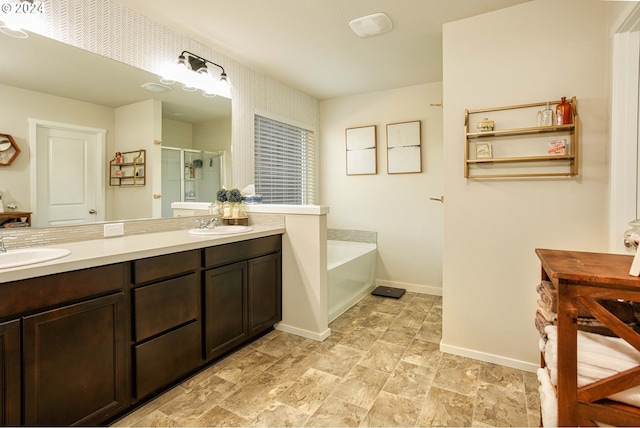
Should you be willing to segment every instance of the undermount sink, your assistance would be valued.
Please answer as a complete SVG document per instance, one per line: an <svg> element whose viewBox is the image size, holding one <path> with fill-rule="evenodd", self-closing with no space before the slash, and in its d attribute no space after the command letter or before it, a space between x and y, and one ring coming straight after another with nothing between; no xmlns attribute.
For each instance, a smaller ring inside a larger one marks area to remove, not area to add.
<svg viewBox="0 0 640 428"><path fill-rule="evenodd" d="M33 248L28 248L12 250L8 250L7 252L0 253L0 269L10 268L44 262L64 257L70 254L72 252L68 249L56 248L41 248L35 247Z"/></svg>
<svg viewBox="0 0 640 428"><path fill-rule="evenodd" d="M218 226L212 229L190 229L188 233L195 235L202 235L206 236L211 235L219 235L234 234L246 232L252 230L252 226L230 225L225 225L223 226Z"/></svg>

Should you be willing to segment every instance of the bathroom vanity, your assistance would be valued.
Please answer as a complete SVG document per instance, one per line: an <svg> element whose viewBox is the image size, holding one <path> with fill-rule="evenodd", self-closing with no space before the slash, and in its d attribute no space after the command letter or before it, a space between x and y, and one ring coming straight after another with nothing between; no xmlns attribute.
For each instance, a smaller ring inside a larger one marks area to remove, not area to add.
<svg viewBox="0 0 640 428"><path fill-rule="evenodd" d="M107 422L143 401L167 389L180 380L271 329L282 317L282 294L281 267L282 229L259 227L247 234L211 238L191 237L184 231L109 239L93 243L94 253L81 254L86 243L64 245L72 250L70 257L22 269L0 270L0 424L5 425L95 425Z"/></svg>

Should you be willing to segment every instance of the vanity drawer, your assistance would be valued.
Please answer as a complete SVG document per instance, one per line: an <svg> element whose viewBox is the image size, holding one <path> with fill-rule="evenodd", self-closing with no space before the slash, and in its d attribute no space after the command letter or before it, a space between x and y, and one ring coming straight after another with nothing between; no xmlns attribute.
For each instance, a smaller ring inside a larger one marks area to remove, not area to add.
<svg viewBox="0 0 640 428"><path fill-rule="evenodd" d="M134 346L136 398L140 398L183 376L202 363L201 354L201 326L199 322L195 321L187 325L140 345Z"/></svg>
<svg viewBox="0 0 640 428"><path fill-rule="evenodd" d="M204 256L204 267L211 267L220 266L240 261L245 260L272 253L281 251L281 235L272 236L210 247L205 249Z"/></svg>
<svg viewBox="0 0 640 428"><path fill-rule="evenodd" d="M55 306L69 302L118 290L123 288L125 276L123 263L80 270L0 284L0 319L32 311Z"/></svg>
<svg viewBox="0 0 640 428"><path fill-rule="evenodd" d="M200 264L200 250L187 251L133 261L133 273L134 283L138 284L169 277L196 270Z"/></svg>
<svg viewBox="0 0 640 428"><path fill-rule="evenodd" d="M195 272L187 275L158 283L133 289L133 301L135 325L134 330L135 341L140 341L180 325L199 318L200 296L199 277Z"/></svg>

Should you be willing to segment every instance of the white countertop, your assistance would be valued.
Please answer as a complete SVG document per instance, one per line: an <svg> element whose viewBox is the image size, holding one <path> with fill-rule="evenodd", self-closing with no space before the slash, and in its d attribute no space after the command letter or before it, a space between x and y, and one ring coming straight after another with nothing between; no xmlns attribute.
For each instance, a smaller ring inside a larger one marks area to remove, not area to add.
<svg viewBox="0 0 640 428"><path fill-rule="evenodd" d="M281 227L264 225L252 225L253 229L247 232L236 234L203 236L189 234L187 230L127 236L46 246L42 248L65 248L71 251L70 255L62 258L40 263L11 268L0 269L0 283L88 268L177 252L236 242L284 233L285 229Z"/></svg>

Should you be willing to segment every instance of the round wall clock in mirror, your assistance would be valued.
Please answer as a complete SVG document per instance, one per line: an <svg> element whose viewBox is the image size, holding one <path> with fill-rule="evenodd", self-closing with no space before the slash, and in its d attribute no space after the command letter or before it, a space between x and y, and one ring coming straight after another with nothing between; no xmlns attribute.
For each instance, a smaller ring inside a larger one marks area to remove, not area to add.
<svg viewBox="0 0 640 428"><path fill-rule="evenodd" d="M11 135L7 134L0 134L0 166L9 166L17 157L21 151L17 144Z"/></svg>

